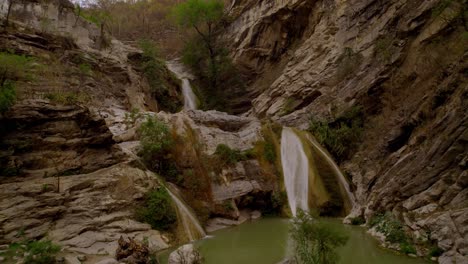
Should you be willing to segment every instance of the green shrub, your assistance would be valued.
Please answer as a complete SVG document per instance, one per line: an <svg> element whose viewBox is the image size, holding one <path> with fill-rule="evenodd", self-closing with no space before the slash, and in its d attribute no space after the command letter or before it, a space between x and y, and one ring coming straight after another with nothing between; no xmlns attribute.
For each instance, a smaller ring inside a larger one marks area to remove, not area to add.
<svg viewBox="0 0 468 264"><path fill-rule="evenodd" d="M91 99L88 93L82 92L60 91L55 91L53 92L45 93L44 98L48 99L52 102L59 104L68 105L72 105L82 103L86 103L90 101Z"/></svg>
<svg viewBox="0 0 468 264"><path fill-rule="evenodd" d="M393 243L400 243L400 244L404 243L409 244L409 238L404 230L403 225L400 221L393 216L390 212L388 212L384 214L378 214L372 217L369 221L369 226L376 227L376 230L382 233L386 236L386 241Z"/></svg>
<svg viewBox="0 0 468 264"><path fill-rule="evenodd" d="M215 153L220 159L220 161L226 164L231 165L236 163L247 159L246 155L239 150L234 150L232 149L228 146L224 144L219 144L216 149Z"/></svg>
<svg viewBox="0 0 468 264"><path fill-rule="evenodd" d="M348 239L346 235L341 234L330 225L313 218L308 214L300 210L297 216L293 220L293 224L291 230L291 235L295 244L296 261L300 264L331 264L338 263L339 257L335 248L345 245Z"/></svg>
<svg viewBox="0 0 468 264"><path fill-rule="evenodd" d="M45 240L43 241L32 241L21 243L17 243L11 244L6 252L2 253L7 261L13 261L24 257L23 263L28 264L47 264L56 263L55 256L60 250L60 246L53 244L51 241Z"/></svg>
<svg viewBox="0 0 468 264"><path fill-rule="evenodd" d="M14 85L12 81L7 80L4 83L0 88L0 113L3 113L9 110L11 106L15 103L16 97L16 90Z"/></svg>
<svg viewBox="0 0 468 264"><path fill-rule="evenodd" d="M436 246L432 246L429 251L429 256L432 257L437 257L441 256L444 252L444 250L439 247L435 245Z"/></svg>
<svg viewBox="0 0 468 264"><path fill-rule="evenodd" d="M410 244L407 242L403 242L401 243L400 244L400 251L405 254L416 254L417 252L414 246Z"/></svg>
<svg viewBox="0 0 468 264"><path fill-rule="evenodd" d="M145 200L143 206L137 209L136 216L139 221L145 222L151 225L153 229L162 230L168 230L173 227L177 219L176 213L172 204L172 200L168 192L165 188L161 187L146 194Z"/></svg>
<svg viewBox="0 0 468 264"><path fill-rule="evenodd" d="M340 161L348 157L351 151L358 143L361 138L363 127L363 116L361 107L353 107L351 110L343 114L331 122L311 120L309 130L315 137L334 157Z"/></svg>
<svg viewBox="0 0 468 264"><path fill-rule="evenodd" d="M16 97L15 82L22 79L29 79L31 76L29 70L31 67L32 59L25 56L17 55L9 53L0 52L0 114L5 112L15 103Z"/></svg>
<svg viewBox="0 0 468 264"><path fill-rule="evenodd" d="M351 224L354 225L360 225L365 224L365 220L362 216L358 216L358 217L351 218Z"/></svg>
<svg viewBox="0 0 468 264"><path fill-rule="evenodd" d="M139 45L143 52L142 57L142 61L141 65L143 72L145 76L148 81L152 94L158 102L160 107L164 110L172 112L178 111L181 107L181 102L176 100L176 98L172 97L169 89L163 79L163 75L167 74L164 61L160 59L159 52L157 48L152 42L145 40L139 41Z"/></svg>
<svg viewBox="0 0 468 264"><path fill-rule="evenodd" d="M156 171L160 171L166 159L170 149L173 146L174 142L172 138L170 128L163 122L159 120L154 117L147 117L146 121L142 124L138 130L140 137L140 149L139 154L147 166Z"/></svg>

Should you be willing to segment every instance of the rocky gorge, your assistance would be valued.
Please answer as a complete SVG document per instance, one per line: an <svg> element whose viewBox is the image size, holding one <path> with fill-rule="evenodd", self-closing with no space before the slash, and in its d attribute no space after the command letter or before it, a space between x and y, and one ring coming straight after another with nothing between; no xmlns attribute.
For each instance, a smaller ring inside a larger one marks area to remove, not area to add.
<svg viewBox="0 0 468 264"><path fill-rule="evenodd" d="M14 106L0 117L0 245L31 239L47 238L61 246L60 259L67 263L115 263L121 237L145 241L150 251L155 252L192 240L182 231L172 232L157 230L135 218L135 207L144 201L146 193L157 188L173 189L208 232L243 223L273 209L289 214L279 203L286 204L280 153L282 126L307 130L311 119L332 122L354 107L359 106L364 117L363 136L349 155L337 161L350 183L354 205L345 223L361 216L367 223L377 214L389 212L402 222L414 241L435 243L443 252L438 259L439 263L468 263L468 242L467 105L467 5L465 1L304 0L263 1L235 0L226 5L232 20L218 40L226 43L234 63L248 82L239 109L249 110L241 115L232 115L218 111L180 110L183 100L182 80L165 65L159 74L167 93L163 99L152 91L150 81L141 68L143 51L105 35L93 24L75 15L71 2L59 0L42 2L26 0L12 5L13 29L0 33L0 49L35 58L31 70L34 78L21 81L17 89L18 99ZM169 155L175 162L179 176L166 182L139 159L140 127L147 117L155 117L169 125L175 144ZM1 1L0 15L5 15L8 1ZM227 149L228 156L221 156L220 145ZM328 205L335 197L327 197L321 205ZM417 249L420 256L427 254L427 249ZM277 155L268 156L268 148ZM177 104L168 105L167 98Z"/></svg>

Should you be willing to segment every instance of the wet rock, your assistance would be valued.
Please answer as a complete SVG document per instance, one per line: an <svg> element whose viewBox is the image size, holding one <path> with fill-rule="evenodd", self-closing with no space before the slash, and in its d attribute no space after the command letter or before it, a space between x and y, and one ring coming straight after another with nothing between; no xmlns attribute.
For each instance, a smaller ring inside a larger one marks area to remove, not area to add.
<svg viewBox="0 0 468 264"><path fill-rule="evenodd" d="M101 260L95 264L118 264L120 263L116 260L112 258L108 258Z"/></svg>
<svg viewBox="0 0 468 264"><path fill-rule="evenodd" d="M178 249L172 252L169 256L168 264L197 264L202 263L202 258L199 252L194 247L192 244L188 244L178 248Z"/></svg>

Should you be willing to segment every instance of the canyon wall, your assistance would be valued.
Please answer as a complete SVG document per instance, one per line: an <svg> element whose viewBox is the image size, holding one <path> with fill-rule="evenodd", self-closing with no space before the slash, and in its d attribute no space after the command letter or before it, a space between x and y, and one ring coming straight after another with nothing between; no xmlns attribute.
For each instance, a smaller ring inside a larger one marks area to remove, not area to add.
<svg viewBox="0 0 468 264"><path fill-rule="evenodd" d="M373 0L312 0L254 1L242 0L233 2L230 12L234 20L223 37L230 46L235 62L251 80L249 87L253 107L247 114L274 119L284 125L307 128L310 119L331 120L355 106L362 106L365 117L364 134L359 146L350 159L340 164L352 178L360 208L354 213L363 215L368 219L377 212L392 211L418 238L430 231L430 238L438 241L438 246L447 252L440 260L466 262L468 251L468 228L467 117L468 67L467 6L466 1L416 0L412 1L396 0L383 1Z"/></svg>

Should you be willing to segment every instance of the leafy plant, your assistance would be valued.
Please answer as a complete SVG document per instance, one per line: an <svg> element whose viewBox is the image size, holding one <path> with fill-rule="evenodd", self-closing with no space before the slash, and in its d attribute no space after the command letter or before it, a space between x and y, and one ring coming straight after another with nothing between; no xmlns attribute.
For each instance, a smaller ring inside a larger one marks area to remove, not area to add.
<svg viewBox="0 0 468 264"><path fill-rule="evenodd" d="M432 246L429 251L429 256L432 257L437 257L441 256L444 252L444 250L439 247L435 245L436 246Z"/></svg>
<svg viewBox="0 0 468 264"><path fill-rule="evenodd" d="M350 152L357 144L361 138L363 128L364 120L361 107L353 107L347 112L343 114L331 122L323 121L319 121L312 119L310 123L309 130L321 144L325 146L337 160L343 160L348 156Z"/></svg>
<svg viewBox="0 0 468 264"><path fill-rule="evenodd" d="M90 98L89 94L82 92L60 91L55 91L53 92L45 93L44 98L48 99L52 102L58 103L59 104L70 105L89 102Z"/></svg>
<svg viewBox="0 0 468 264"><path fill-rule="evenodd" d="M175 223L177 219L176 213L174 207L173 207L171 198L168 192L165 188L161 187L146 194L145 200L143 206L137 209L136 214L137 220L145 222L152 226L152 228L160 230L169 230Z"/></svg>
<svg viewBox="0 0 468 264"><path fill-rule="evenodd" d="M311 215L300 210L297 216L293 220L293 224L291 230L291 234L295 244L296 262L302 264L331 264L338 263L339 257L336 252L336 248L345 245L348 239L347 235L340 234L329 225L311 217Z"/></svg>
<svg viewBox="0 0 468 264"><path fill-rule="evenodd" d="M7 261L25 257L24 258L22 263L29 264L47 264L56 263L55 256L60 250L60 246L54 244L48 240L44 240L42 241L31 241L19 243L14 243L10 245L6 252L2 253Z"/></svg>
<svg viewBox="0 0 468 264"><path fill-rule="evenodd" d="M160 59L159 52L157 48L152 42L145 40L139 41L139 45L143 52L142 57L142 61L141 66L145 76L148 81L153 96L157 99L159 104L163 109L171 112L175 112L179 110L181 106L181 102L172 97L169 90L164 81L162 76L165 76L166 72L164 61Z"/></svg>
<svg viewBox="0 0 468 264"><path fill-rule="evenodd" d="M176 178L178 173L176 165L170 155L170 150L174 145L174 143L169 126L154 117L147 117L146 121L142 123L138 131L140 135L140 147L139 156L142 157L143 162L150 168L166 178Z"/></svg>
<svg viewBox="0 0 468 264"><path fill-rule="evenodd" d="M354 225L360 225L365 224L365 220L362 216L358 216L358 217L351 218L351 224Z"/></svg>
<svg viewBox="0 0 468 264"><path fill-rule="evenodd" d="M409 244L409 238L404 230L403 225L400 221L393 216L390 212L384 213L386 214L381 213L374 215L369 221L369 226L377 228L375 229L382 233L386 236L386 241L392 243Z"/></svg>
<svg viewBox="0 0 468 264"><path fill-rule="evenodd" d="M215 153L220 159L220 161L226 164L231 165L243 160L247 159L246 155L239 150L234 150L232 149L228 146L224 144L219 144L216 149Z"/></svg>
<svg viewBox="0 0 468 264"><path fill-rule="evenodd" d="M410 244L407 242L402 242L400 245L400 251L405 254L416 254L417 252L414 246Z"/></svg>
<svg viewBox="0 0 468 264"><path fill-rule="evenodd" d="M16 95L15 82L21 79L26 79L30 78L29 74L29 70L31 67L32 59L28 57L20 55L16 55L11 53L0 52L0 113L6 112L14 103L16 99Z"/></svg>

